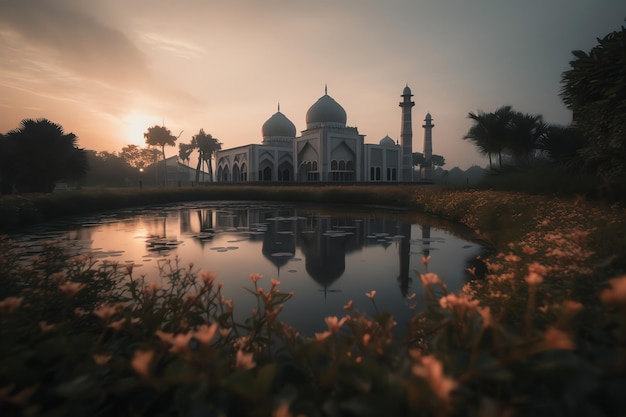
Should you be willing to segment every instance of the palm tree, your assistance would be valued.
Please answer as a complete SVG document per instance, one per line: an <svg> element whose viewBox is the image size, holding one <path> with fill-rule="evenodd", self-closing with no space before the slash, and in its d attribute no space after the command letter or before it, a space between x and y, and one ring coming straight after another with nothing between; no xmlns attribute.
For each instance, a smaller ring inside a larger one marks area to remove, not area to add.
<svg viewBox="0 0 626 417"><path fill-rule="evenodd" d="M477 147L480 153L489 157L490 170L493 168L492 161L492 155L497 155L499 159L499 166L502 167L502 160L501 156L503 151L506 147L508 133L507 129L511 118L511 106L504 106L491 113L486 113L481 111L477 113L472 112L468 113L468 118L473 120L474 124L470 129L463 139L472 141Z"/></svg>
<svg viewBox="0 0 626 417"><path fill-rule="evenodd" d="M165 183L167 183L167 175L166 158L164 149L166 145L169 146L175 146L176 141L182 133L182 130L178 136L178 137L173 136L170 130L164 126L156 125L148 128L147 132L144 133L144 138L146 139L146 143L151 146L160 146L165 172Z"/></svg>
<svg viewBox="0 0 626 417"><path fill-rule="evenodd" d="M194 148L193 144L191 144L179 143L179 155L178 155L181 160L188 165L189 165L190 158L190 154L193 152Z"/></svg>
<svg viewBox="0 0 626 417"><path fill-rule="evenodd" d="M18 128L9 132L3 140L7 141L7 148L13 156L12 165L16 170L11 175L13 183L18 191L25 192L52 192L57 181L75 180L83 177L87 170L87 160L85 151L76 146L77 136L72 133L65 133L63 127L46 119L24 119Z"/></svg>
<svg viewBox="0 0 626 417"><path fill-rule="evenodd" d="M203 129L200 129L199 133L192 138L192 143L199 152L199 158L196 181L198 181L200 167L202 163L207 163L210 182L213 182L213 177L212 158L216 151L221 149L221 144L218 139L215 138L210 134L205 133Z"/></svg>
<svg viewBox="0 0 626 417"><path fill-rule="evenodd" d="M546 134L548 127L541 115L532 115L519 112L513 112L510 116L508 128L507 148L515 159L518 165L526 164L530 165L531 155L540 145L540 139Z"/></svg>

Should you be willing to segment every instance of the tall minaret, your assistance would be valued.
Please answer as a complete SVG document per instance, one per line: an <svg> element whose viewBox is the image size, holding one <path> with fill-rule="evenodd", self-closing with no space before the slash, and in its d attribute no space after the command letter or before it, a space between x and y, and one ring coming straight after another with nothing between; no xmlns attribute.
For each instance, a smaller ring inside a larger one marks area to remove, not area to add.
<svg viewBox="0 0 626 417"><path fill-rule="evenodd" d="M425 116L425 123L422 127L424 128L424 146L423 151L424 157L426 162L422 168L421 173L421 180L432 180L432 160L431 162L432 155L432 128L434 127L430 113Z"/></svg>
<svg viewBox="0 0 626 417"><path fill-rule="evenodd" d="M402 163L401 164L401 181L413 181L412 150L412 119L411 115L412 107L416 104L411 99L413 95L408 85L404 89L402 95L403 101L398 104L402 109L401 142Z"/></svg>

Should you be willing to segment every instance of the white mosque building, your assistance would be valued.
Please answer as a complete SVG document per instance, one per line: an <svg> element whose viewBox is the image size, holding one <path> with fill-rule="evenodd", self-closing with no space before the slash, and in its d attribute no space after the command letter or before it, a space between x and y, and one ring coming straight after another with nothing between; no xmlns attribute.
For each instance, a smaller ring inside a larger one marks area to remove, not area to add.
<svg viewBox="0 0 626 417"><path fill-rule="evenodd" d="M347 116L344 108L325 92L306 112L306 129L297 137L295 125L279 109L262 126L263 144L252 144L216 151L216 182L295 181L302 182L406 182L415 180L412 164L412 131L411 110L414 105L410 88L406 85L401 96L403 100L400 104L402 111L401 142L397 142L388 136L381 139L378 144L364 144L365 135L358 133L357 127L346 126ZM433 125L428 122L423 128L431 130ZM424 137L431 140L432 136L429 131Z"/></svg>

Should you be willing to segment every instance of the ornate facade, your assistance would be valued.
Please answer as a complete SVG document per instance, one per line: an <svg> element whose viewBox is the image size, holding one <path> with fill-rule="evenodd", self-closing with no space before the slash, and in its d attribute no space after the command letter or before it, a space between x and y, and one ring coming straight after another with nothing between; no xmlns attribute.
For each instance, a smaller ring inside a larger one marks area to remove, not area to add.
<svg viewBox="0 0 626 417"><path fill-rule="evenodd" d="M412 137L410 112L412 106L402 105L402 146L387 135L376 144L364 144L365 135L359 133L356 127L346 126L347 117L345 109L326 92L310 107L306 114L306 129L297 137L295 125L279 109L262 126L263 144L253 144L217 151L216 156L216 181L223 182L288 181L309 182L355 182L412 181L412 175L402 173L413 172L410 155L403 157L403 149L411 150ZM412 96L408 86L403 89L402 97L406 100Z"/></svg>

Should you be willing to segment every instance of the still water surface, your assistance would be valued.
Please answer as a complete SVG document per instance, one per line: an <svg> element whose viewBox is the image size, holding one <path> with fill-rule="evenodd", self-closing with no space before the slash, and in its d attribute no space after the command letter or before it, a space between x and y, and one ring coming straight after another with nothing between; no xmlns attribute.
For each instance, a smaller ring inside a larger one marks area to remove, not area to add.
<svg viewBox="0 0 626 417"><path fill-rule="evenodd" d="M374 312L372 302L363 295L372 290L378 291L375 298L378 309L390 312L396 317L399 332L407 325L410 315L408 295L417 293L418 311L424 294L418 273L426 272L421 257L431 256L428 269L440 275L451 291L459 290L467 280L467 263L478 255L482 249L480 245L422 221L420 225L405 213L388 209L361 208L356 212L353 207L318 208L286 203L240 202L193 202L187 203L139 208L51 223L33 229L12 238L24 243L31 253L41 250L43 241L62 241L79 253L90 253L100 260L134 263L134 276L145 275L147 280L160 283L159 265L179 259L181 268L193 263L195 270L214 271L224 284L222 291L225 296L234 300L236 318L242 320L256 305L254 297L242 288L253 288L249 275L254 272L264 276L258 284L265 289L269 289L271 277L278 279L284 292L294 291L295 297L287 302L281 316L282 320L295 326L301 333L309 335L326 329L324 316L344 316L343 306L352 299L356 309L370 314Z"/></svg>

